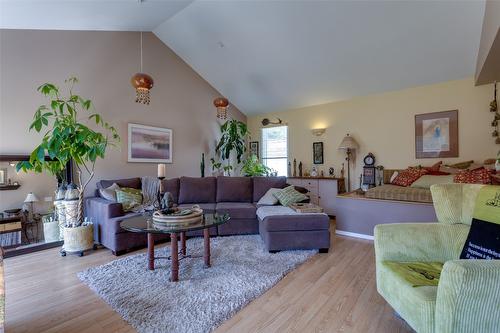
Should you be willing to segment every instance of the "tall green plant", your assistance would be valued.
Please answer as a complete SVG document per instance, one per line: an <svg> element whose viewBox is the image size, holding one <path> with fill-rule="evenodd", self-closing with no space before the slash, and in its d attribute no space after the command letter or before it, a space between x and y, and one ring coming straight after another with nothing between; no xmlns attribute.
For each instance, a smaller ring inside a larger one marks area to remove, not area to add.
<svg viewBox="0 0 500 333"><path fill-rule="evenodd" d="M230 119L220 126L221 134L222 134L220 139L216 147L216 153L218 153L223 161L227 161L227 165L229 166L231 153L234 151L236 154L237 163L240 164L242 157L246 150L245 139L249 132L246 124L240 121L234 119Z"/></svg>
<svg viewBox="0 0 500 333"><path fill-rule="evenodd" d="M74 86L78 81L74 76L64 81L69 87L67 96L63 96L56 85L49 83L42 84L37 90L43 95L49 99L48 103L40 106L34 114L34 119L28 130L39 132L47 128L41 142L32 152L28 161L19 162L16 166L17 171L22 170L26 172L30 170L38 173L45 170L55 175L61 174L69 161L73 160L77 170L78 183L77 187L80 193L79 202L78 225L83 222L83 194L94 174L96 160L104 157L107 146L114 145L119 142L120 138L115 128L104 121L101 115L89 112L94 109L91 101L73 93ZM90 113L85 117L87 121L94 121L96 126L104 129L104 133L93 130L82 122L78 117L81 111ZM51 160L44 159L47 154ZM84 181L84 172L87 176Z"/></svg>

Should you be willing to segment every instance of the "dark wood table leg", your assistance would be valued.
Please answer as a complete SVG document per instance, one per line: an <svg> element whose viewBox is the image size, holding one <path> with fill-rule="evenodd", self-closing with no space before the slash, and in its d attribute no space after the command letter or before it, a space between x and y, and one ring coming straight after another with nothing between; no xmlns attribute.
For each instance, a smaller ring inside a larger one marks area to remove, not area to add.
<svg viewBox="0 0 500 333"><path fill-rule="evenodd" d="M203 232L204 236L204 263L207 268L211 266L210 261L210 240L209 229L207 228L205 228Z"/></svg>
<svg viewBox="0 0 500 333"><path fill-rule="evenodd" d="M181 232L181 251L182 255L186 256L186 232Z"/></svg>
<svg viewBox="0 0 500 333"><path fill-rule="evenodd" d="M174 282L178 281L179 277L178 278L179 269L178 248L178 244L177 235L176 233L172 233L170 234L171 240L171 276L170 281Z"/></svg>
<svg viewBox="0 0 500 333"><path fill-rule="evenodd" d="M147 236L148 256L148 266L149 270L154 270L154 259L155 261L154 254L154 236L152 233L148 233Z"/></svg>

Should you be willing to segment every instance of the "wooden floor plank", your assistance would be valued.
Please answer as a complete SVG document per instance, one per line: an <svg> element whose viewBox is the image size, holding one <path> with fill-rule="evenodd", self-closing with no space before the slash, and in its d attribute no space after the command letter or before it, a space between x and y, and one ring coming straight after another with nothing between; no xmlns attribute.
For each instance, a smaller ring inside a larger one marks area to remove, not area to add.
<svg viewBox="0 0 500 333"><path fill-rule="evenodd" d="M410 328L400 319L394 316L392 310L376 292L373 242L338 236L332 234L332 247L328 254L318 254L296 269L263 295L252 302L217 329L216 333L235 332L411 332ZM76 274L86 268L106 263L116 259L106 248L94 251L83 257L59 257L57 248L12 258L5 259L6 297L6 333L29 333L33 332L48 333L84 332L130 333L136 331L85 285L80 282ZM129 255L146 251L142 250Z"/></svg>

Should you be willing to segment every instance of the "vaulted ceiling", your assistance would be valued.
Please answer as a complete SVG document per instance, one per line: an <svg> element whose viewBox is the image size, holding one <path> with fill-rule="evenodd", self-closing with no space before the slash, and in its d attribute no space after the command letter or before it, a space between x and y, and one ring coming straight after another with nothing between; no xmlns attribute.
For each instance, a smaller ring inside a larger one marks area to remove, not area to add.
<svg viewBox="0 0 500 333"><path fill-rule="evenodd" d="M152 31L210 83L246 114L252 114L336 101L358 96L473 76L475 68L484 13L484 1L193 1L124 0L106 1L45 1L1 0L0 27L5 28L28 29L109 30Z"/></svg>

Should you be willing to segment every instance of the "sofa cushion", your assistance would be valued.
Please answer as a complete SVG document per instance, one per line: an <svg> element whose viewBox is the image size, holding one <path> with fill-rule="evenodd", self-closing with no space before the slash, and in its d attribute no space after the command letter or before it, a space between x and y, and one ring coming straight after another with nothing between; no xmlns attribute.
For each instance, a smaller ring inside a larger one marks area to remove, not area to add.
<svg viewBox="0 0 500 333"><path fill-rule="evenodd" d="M178 203L179 197L179 185L180 181L179 178L174 178L170 179L164 179L160 182L162 182L162 186L163 192L170 192L172 196L175 203Z"/></svg>
<svg viewBox="0 0 500 333"><path fill-rule="evenodd" d="M217 202L251 202L253 189L252 179L248 177L225 177L221 176L217 178Z"/></svg>
<svg viewBox="0 0 500 333"><path fill-rule="evenodd" d="M142 188L141 179L142 178L135 177L137 178L132 178L113 180L103 180L99 181L96 185L98 189L104 188L108 188L109 187L115 183L120 187L124 187L131 188L140 189Z"/></svg>
<svg viewBox="0 0 500 333"><path fill-rule="evenodd" d="M287 178L285 177L252 177L253 185L253 202L258 202L263 195L271 188L283 188L287 186L286 182Z"/></svg>
<svg viewBox="0 0 500 333"><path fill-rule="evenodd" d="M178 204L191 203L216 203L216 177L206 177L202 178L198 177L181 177L180 180L179 195Z"/></svg>
<svg viewBox="0 0 500 333"><path fill-rule="evenodd" d="M118 190L116 190L117 202L122 204L124 213L125 212L131 211L135 208L141 205L143 198L141 190L136 189L132 188L121 188Z"/></svg>
<svg viewBox="0 0 500 333"><path fill-rule="evenodd" d="M253 203L239 202L219 202L216 206L216 213L221 214L228 213L232 219L256 219L256 207Z"/></svg>
<svg viewBox="0 0 500 333"><path fill-rule="evenodd" d="M377 288L379 292L393 308L398 310L400 316L404 318L413 329L418 332L434 332L435 323L435 311L437 291L438 286L427 286L413 287L412 284L393 271L386 263L382 262L377 277Z"/></svg>
<svg viewBox="0 0 500 333"><path fill-rule="evenodd" d="M285 206L289 206L294 203L300 202L308 199L309 197L304 194L299 192L295 190L294 186L288 186L280 191L272 194L279 200L279 201L281 205Z"/></svg>
<svg viewBox="0 0 500 333"><path fill-rule="evenodd" d="M198 203L200 204L196 204L202 209L203 209L204 213L215 213L216 208L216 204L214 203ZM187 208L191 208L194 204L181 204L177 206L179 207L177 208L183 209Z"/></svg>
<svg viewBox="0 0 500 333"><path fill-rule="evenodd" d="M116 190L118 190L121 188L115 183L113 183L110 187L104 188L102 188L98 190L101 197L112 202L116 202L117 201Z"/></svg>
<svg viewBox="0 0 500 333"><path fill-rule="evenodd" d="M256 207L265 206L270 206L278 204L279 201L278 200L273 194L277 192L282 190L281 189L275 188L270 188L259 200L256 205L258 206Z"/></svg>

